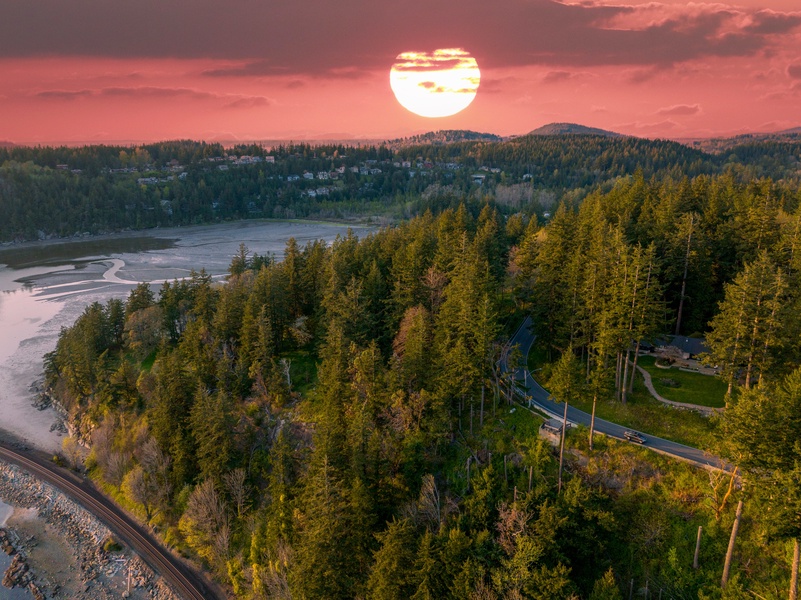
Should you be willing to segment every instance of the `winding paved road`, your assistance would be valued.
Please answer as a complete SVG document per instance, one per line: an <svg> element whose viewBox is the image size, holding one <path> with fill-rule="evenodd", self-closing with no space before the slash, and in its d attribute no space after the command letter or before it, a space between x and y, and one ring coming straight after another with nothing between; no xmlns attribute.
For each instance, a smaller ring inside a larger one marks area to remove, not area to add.
<svg viewBox="0 0 801 600"><path fill-rule="evenodd" d="M644 447L706 467L729 470L730 466L721 459L707 452L681 444L646 434L646 442ZM524 382L522 388L518 386L520 393L532 397L532 405L552 418L562 420L564 413L564 405L550 399L550 394L532 378L525 366L520 366L515 371L515 379L519 382ZM531 318L527 317L509 342L508 348L518 346L525 360L537 336L531 330ZM595 417L595 431L620 439L624 439L623 433L629 428ZM591 415L571 406L568 409L568 423L590 426ZM501 366L504 371L508 371L506 352L501 361Z"/></svg>
<svg viewBox="0 0 801 600"><path fill-rule="evenodd" d="M215 600L220 598L219 594L197 573L173 555L123 511L86 481L71 473L57 467L48 461L32 453L17 449L0 441L0 459L18 466L38 478L52 485L69 496L106 524L112 532L133 549L158 573L164 577L178 595L185 600Z"/></svg>

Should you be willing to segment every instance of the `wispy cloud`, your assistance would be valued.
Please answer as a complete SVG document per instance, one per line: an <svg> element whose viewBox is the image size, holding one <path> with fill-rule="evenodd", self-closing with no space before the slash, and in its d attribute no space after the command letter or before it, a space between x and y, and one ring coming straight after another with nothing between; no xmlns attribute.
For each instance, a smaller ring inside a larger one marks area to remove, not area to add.
<svg viewBox="0 0 801 600"><path fill-rule="evenodd" d="M662 116L689 116L698 114L701 112L701 108L699 104L688 105L686 104L681 104L660 108L655 114Z"/></svg>
<svg viewBox="0 0 801 600"><path fill-rule="evenodd" d="M226 108L249 108L267 106L271 104L268 98L261 96L252 96L229 94L222 94L188 88L175 88L152 86L142 86L140 87L110 87L95 89L67 90L56 89L40 91L34 94L36 98L44 100L74 100L86 98L121 98L144 99L171 99L178 98L205 101L223 101Z"/></svg>

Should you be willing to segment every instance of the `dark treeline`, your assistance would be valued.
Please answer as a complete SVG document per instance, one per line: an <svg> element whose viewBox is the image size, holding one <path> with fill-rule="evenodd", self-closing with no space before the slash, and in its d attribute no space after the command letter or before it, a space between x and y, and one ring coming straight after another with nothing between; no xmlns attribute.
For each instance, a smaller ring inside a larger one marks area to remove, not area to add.
<svg viewBox="0 0 801 600"><path fill-rule="evenodd" d="M289 243L282 263L242 251L232 259L228 283L217 286L202 272L154 290L142 284L124 301L94 304L61 337L47 364L48 379L67 412L76 437L92 443L87 467L145 519L161 527L166 541L202 559L238 598L621 598L635 582L673 597L744 598L788 589L787 540L798 539L797 513L756 490L782 490L783 498L796 498L798 448L792 443L801 397L791 383L798 378L798 251L801 217L795 192L767 181L741 185L733 176L658 181L638 174L590 196L578 207L563 203L546 227L519 213L505 220L489 203L478 211L461 204L434 217L430 212L361 240L349 235L330 245ZM508 381L496 370L503 339L532 310L543 340L579 393L603 402L625 402L631 344L675 330L708 331L714 358L731 384L731 414L721 420L727 454L749 471L751 517L739 540L736 575L721 596L720 576L736 499L745 497L726 474L710 476L600 439L592 449L576 437L561 491L557 483L558 463L549 445L537 436L532 415L507 403ZM700 568L689 567L699 524L706 533ZM768 441L754 441L745 414L772 433Z"/></svg>
<svg viewBox="0 0 801 600"><path fill-rule="evenodd" d="M257 145L243 145L225 150L221 145L186 141L167 142L131 147L116 146L0 148L0 240L5 241L165 226L174 226L248 218L349 218L371 214L402 219L431 209L435 214L464 200L479 202L496 197L501 211L508 214L521 210L541 215L563 196L579 200L596 189L610 190L615 181L640 169L645 178L676 179L728 172L739 182L766 177L796 185L798 144L765 142L735 148L725 155L711 155L673 142L583 135L563 136L527 136L504 142L470 142L402 147L289 144L267 150ZM233 163L227 157L256 157L255 162ZM319 179L318 174L331 172L333 178ZM479 183L474 177L477 173L485 178Z"/></svg>

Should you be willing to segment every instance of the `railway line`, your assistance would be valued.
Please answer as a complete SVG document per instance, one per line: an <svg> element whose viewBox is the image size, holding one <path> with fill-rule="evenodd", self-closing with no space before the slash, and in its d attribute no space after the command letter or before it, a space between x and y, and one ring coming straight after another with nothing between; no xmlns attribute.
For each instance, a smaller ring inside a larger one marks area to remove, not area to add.
<svg viewBox="0 0 801 600"><path fill-rule="evenodd" d="M141 526L87 481L52 464L48 461L36 455L0 442L0 459L16 465L66 494L107 525L116 536L139 554L152 569L163 577L180 597L186 600L215 600L223 598L202 576L172 554Z"/></svg>

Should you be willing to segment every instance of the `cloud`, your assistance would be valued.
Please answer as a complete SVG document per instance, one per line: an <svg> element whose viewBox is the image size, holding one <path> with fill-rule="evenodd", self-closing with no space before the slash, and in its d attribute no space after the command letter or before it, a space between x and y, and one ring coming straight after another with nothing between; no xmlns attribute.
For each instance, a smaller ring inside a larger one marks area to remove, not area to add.
<svg viewBox="0 0 801 600"><path fill-rule="evenodd" d="M72 100L82 98L127 98L143 100L150 99L171 99L178 98L203 101L223 101L226 108L251 108L271 105L271 101L267 97L229 94L221 94L188 88L172 88L152 86L141 86L139 87L110 87L95 89L67 90L46 90L35 93L34 97L45 100Z"/></svg>
<svg viewBox="0 0 801 600"><path fill-rule="evenodd" d="M285 74L286 69L282 69L269 62L271 61L262 60L237 64L235 65L219 67L202 71L202 75L209 77L256 77L271 76Z"/></svg>
<svg viewBox="0 0 801 600"><path fill-rule="evenodd" d="M95 95L110 97L125 97L141 99L153 98L160 99L166 99L179 97L196 99L201 100L221 98L220 95L208 92L200 91L188 88L170 88L151 86L142 86L140 87L113 87L103 88L97 91Z"/></svg>
<svg viewBox="0 0 801 600"><path fill-rule="evenodd" d="M751 16L752 22L744 28L747 32L761 34L781 34L790 32L801 24L801 13L781 13L770 10L762 10Z"/></svg>
<svg viewBox="0 0 801 600"><path fill-rule="evenodd" d="M575 77L573 73L566 71L560 70L555 71L550 71L543 77L541 81L546 84L556 83L564 81L569 80Z"/></svg>
<svg viewBox="0 0 801 600"><path fill-rule="evenodd" d="M224 105L225 108L240 109L246 109L270 106L272 103L268 98L259 96L254 96L252 97L244 97L230 102Z"/></svg>
<svg viewBox="0 0 801 600"><path fill-rule="evenodd" d="M792 64L787 67L787 73L790 78L795 79L801 79L801 64Z"/></svg>
<svg viewBox="0 0 801 600"><path fill-rule="evenodd" d="M36 93L36 97L46 99L69 100L86 97L94 95L93 90L78 90L74 91L64 90L48 90Z"/></svg>
<svg viewBox="0 0 801 600"><path fill-rule="evenodd" d="M551 0L462 0L459 10L454 10L452 0L407 0L401 11L392 3L369 0L304 0L300 2L221 2L217 0L139 0L135 2L99 2L95 0L30 0L0 3L0 58L46 56L200 59L226 61L230 64L203 71L207 77L329 77L357 79L373 71L388 70L399 54L413 50L431 52L437 48L462 48L477 59L480 69L538 65L552 66L554 73L584 66L668 66L710 57L751 57L790 43L787 37L801 24L801 13L750 9L724 4L648 2L640 4L586 2L570 3Z"/></svg>
<svg viewBox="0 0 801 600"><path fill-rule="evenodd" d="M695 115L701 112L701 108L699 104L688 105L684 104L681 104L662 108L655 112L656 114L662 116L686 116Z"/></svg>

